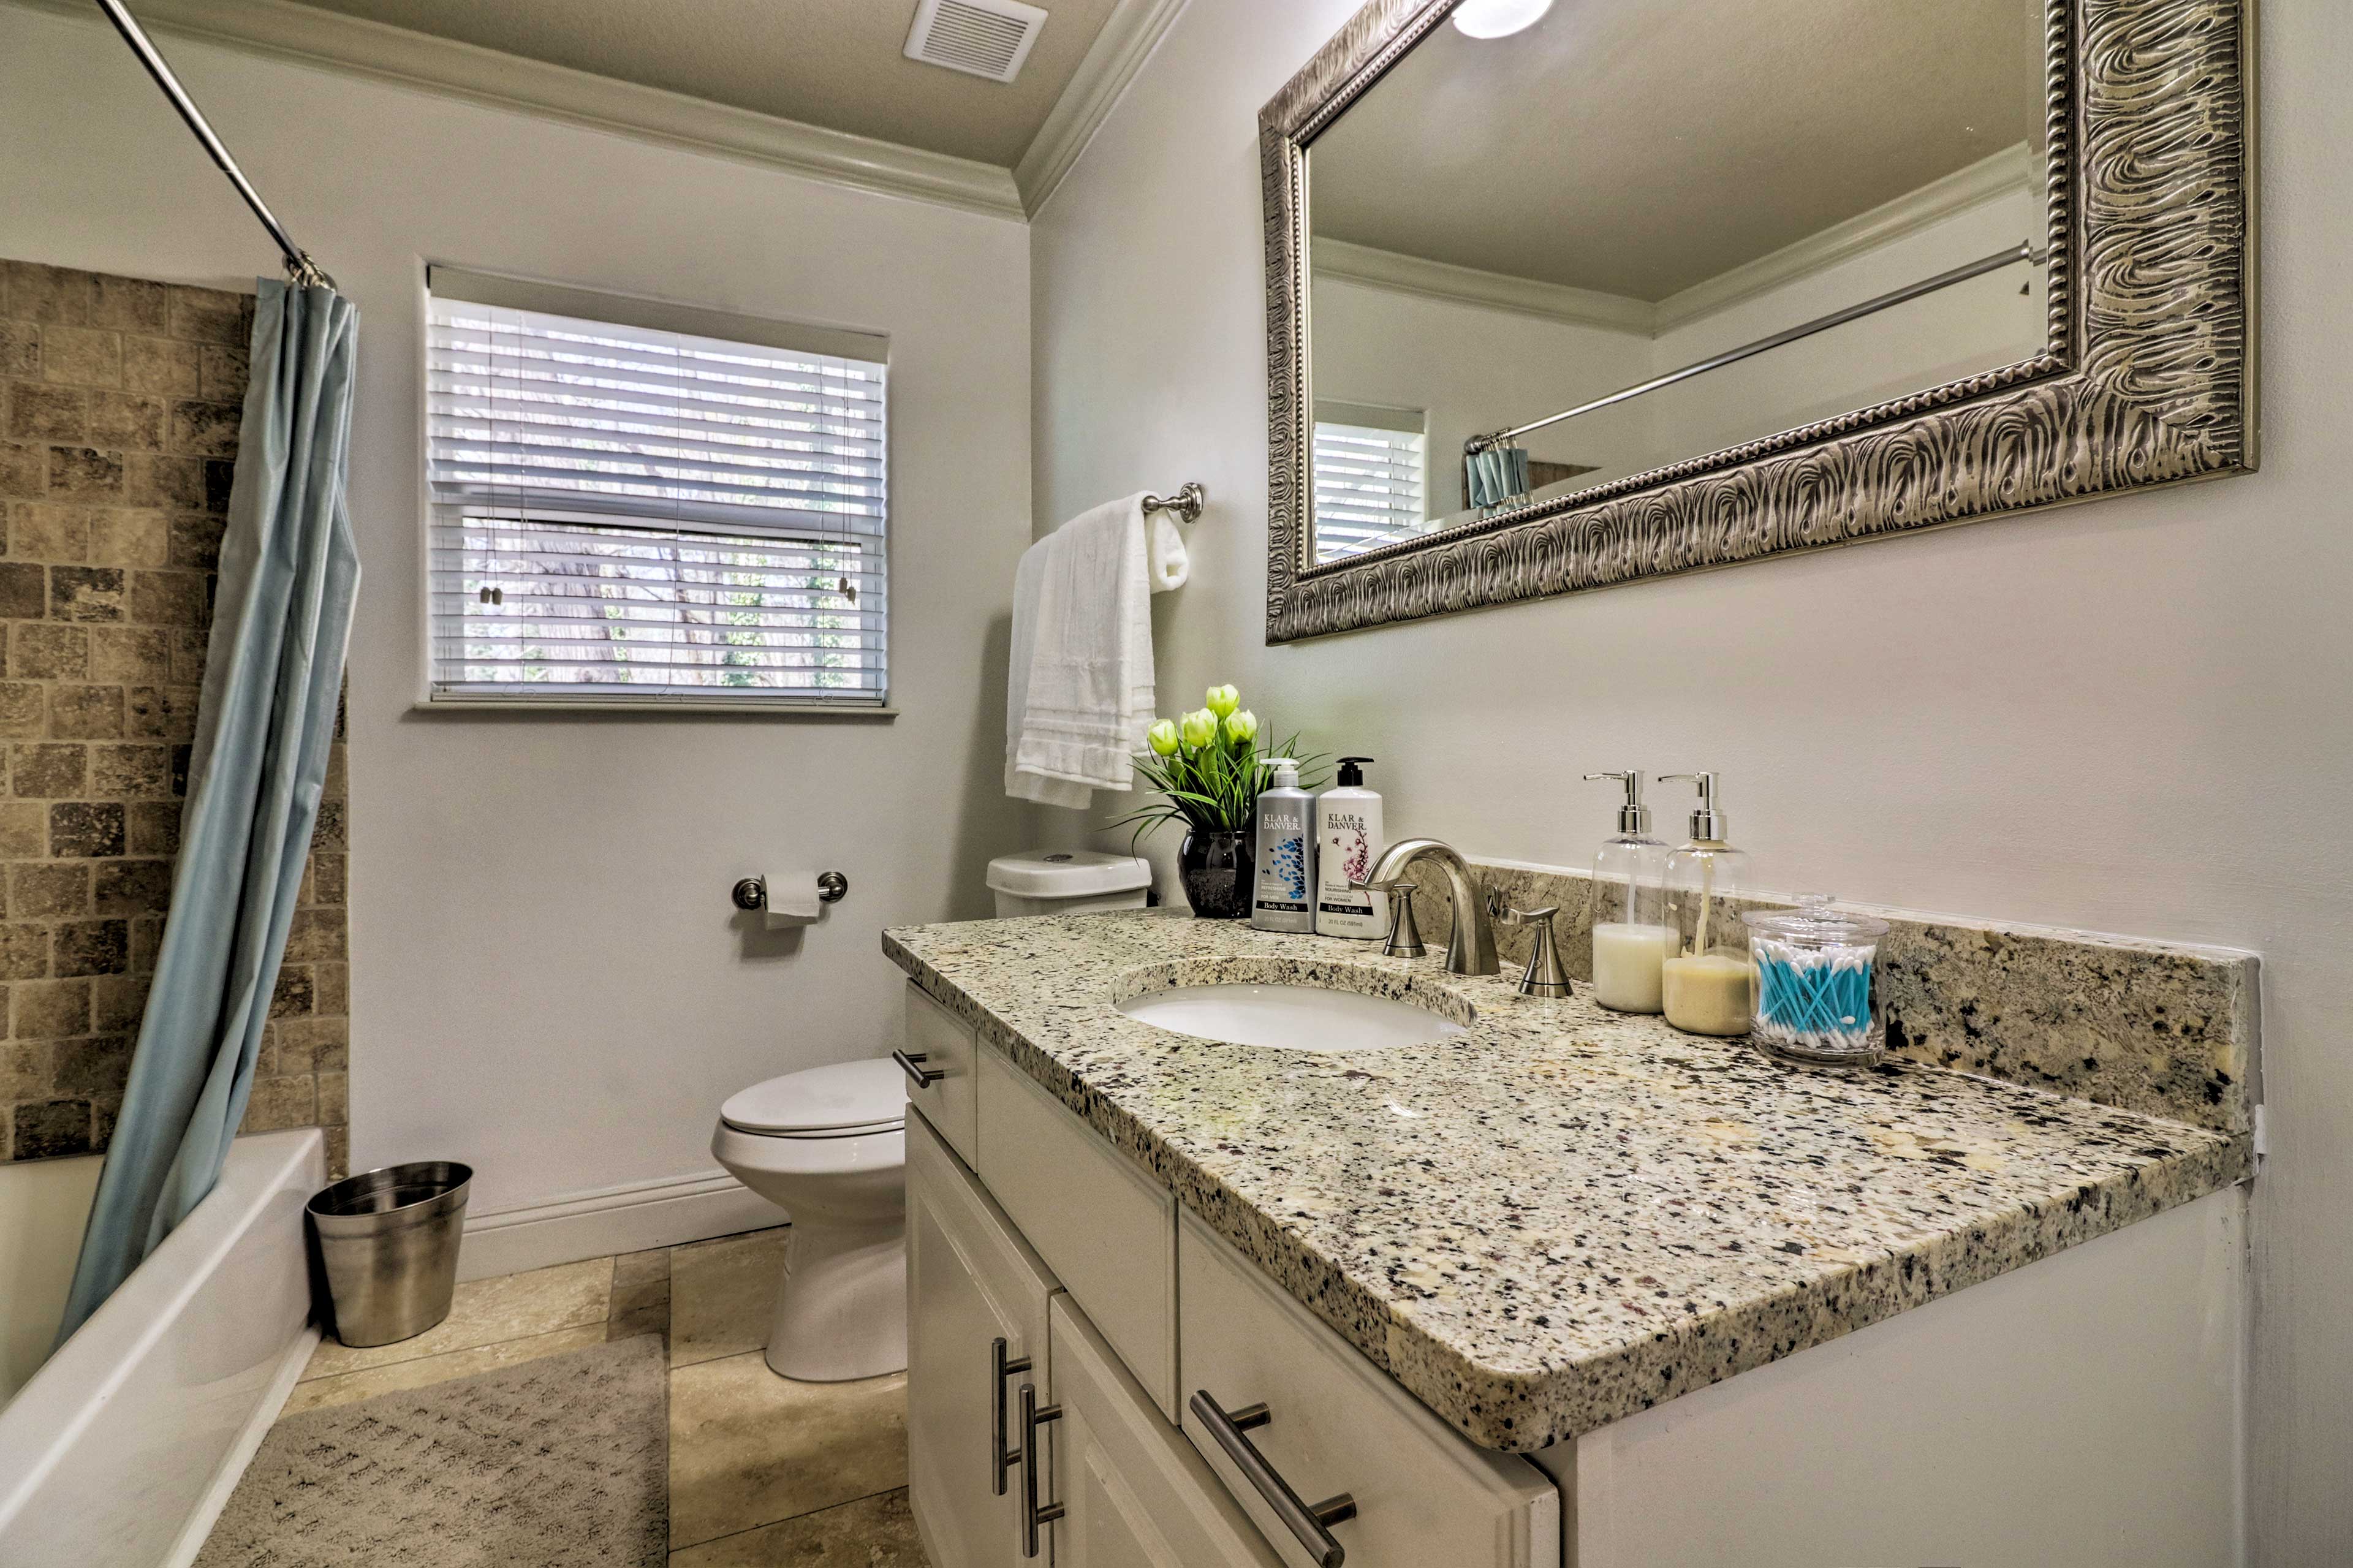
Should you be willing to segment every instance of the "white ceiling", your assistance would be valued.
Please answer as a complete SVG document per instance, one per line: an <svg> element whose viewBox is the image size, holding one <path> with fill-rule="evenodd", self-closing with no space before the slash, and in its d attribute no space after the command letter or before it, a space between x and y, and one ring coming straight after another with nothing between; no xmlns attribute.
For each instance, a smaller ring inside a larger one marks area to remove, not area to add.
<svg viewBox="0 0 2353 1568"><path fill-rule="evenodd" d="M917 0L305 0L318 8L858 135L1007 167L1018 163L1117 5L1117 0L1044 0L1050 15L1017 81L1006 84L905 58L902 52Z"/></svg>
<svg viewBox="0 0 2353 1568"><path fill-rule="evenodd" d="M1493 272L1653 302L1900 196L2011 145L2042 146L2042 0L1560 0L1535 27L1504 39L1474 40L1441 26L1311 146L1311 223L1315 236Z"/></svg>

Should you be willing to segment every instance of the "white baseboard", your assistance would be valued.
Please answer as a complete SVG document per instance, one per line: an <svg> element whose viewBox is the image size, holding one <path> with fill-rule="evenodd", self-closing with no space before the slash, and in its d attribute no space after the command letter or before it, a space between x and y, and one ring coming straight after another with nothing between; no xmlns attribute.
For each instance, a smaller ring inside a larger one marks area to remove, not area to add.
<svg viewBox="0 0 2353 1568"><path fill-rule="evenodd" d="M164 1560L163 1568L187 1568L195 1562L213 1528L303 1373L322 1334L315 1324L307 1324L285 1347L270 1384L221 1463L210 1485Z"/></svg>
<svg viewBox="0 0 2353 1568"><path fill-rule="evenodd" d="M459 1279L466 1280L499 1276L584 1259L670 1246L785 1224L784 1213L721 1171L625 1186L494 1213L469 1215L460 1255Z"/></svg>

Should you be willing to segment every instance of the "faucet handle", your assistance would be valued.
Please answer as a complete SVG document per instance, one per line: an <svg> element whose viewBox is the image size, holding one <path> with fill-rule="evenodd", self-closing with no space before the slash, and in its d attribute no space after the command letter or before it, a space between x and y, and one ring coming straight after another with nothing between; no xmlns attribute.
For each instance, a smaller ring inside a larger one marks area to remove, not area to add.
<svg viewBox="0 0 2353 1568"><path fill-rule="evenodd" d="M1573 994L1571 984L1559 957L1553 919L1558 912L1557 905L1525 910L1504 907L1491 896L1492 914L1497 923L1535 928L1535 940L1528 964L1516 988L1522 995L1559 998Z"/></svg>
<svg viewBox="0 0 2353 1568"><path fill-rule="evenodd" d="M1384 955L1410 958L1426 956L1428 950L1419 934L1412 909L1412 896L1418 886L1409 879L1392 879L1385 880L1366 882L1349 881L1350 890L1384 893L1389 898L1390 927L1382 950Z"/></svg>

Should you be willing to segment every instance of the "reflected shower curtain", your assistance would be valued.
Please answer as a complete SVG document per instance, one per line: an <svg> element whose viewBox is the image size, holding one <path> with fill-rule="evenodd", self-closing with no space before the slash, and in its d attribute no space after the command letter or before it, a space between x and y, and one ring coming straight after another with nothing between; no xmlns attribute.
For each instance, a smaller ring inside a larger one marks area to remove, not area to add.
<svg viewBox="0 0 2353 1568"><path fill-rule="evenodd" d="M242 419L168 918L120 1115L109 1144L58 1340L69 1335L214 1186L244 1111L321 801L359 573L345 503L357 310L332 290L260 280L251 345L251 375Z"/></svg>
<svg viewBox="0 0 2353 1568"><path fill-rule="evenodd" d="M1515 445L1490 447L1465 457L1467 503L1473 508L1482 509L1500 505L1528 493L1530 474L1528 453Z"/></svg>

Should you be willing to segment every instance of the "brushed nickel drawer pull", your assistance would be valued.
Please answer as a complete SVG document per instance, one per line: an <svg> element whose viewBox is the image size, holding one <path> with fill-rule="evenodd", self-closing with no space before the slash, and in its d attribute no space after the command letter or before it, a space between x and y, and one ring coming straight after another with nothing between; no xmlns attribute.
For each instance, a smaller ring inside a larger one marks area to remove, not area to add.
<svg viewBox="0 0 2353 1568"><path fill-rule="evenodd" d="M1024 1524L1024 1557L1035 1559L1039 1554L1042 1526L1065 1516L1065 1507L1060 1501L1041 1506L1039 1500L1043 1426L1062 1417L1060 1405L1038 1405L1034 1384L1024 1383L1019 1394L1023 1436L1021 1453L1025 1489Z"/></svg>
<svg viewBox="0 0 2353 1568"><path fill-rule="evenodd" d="M1008 1358L1008 1341L1001 1336L993 1341L992 1355L993 1373L993 1412L992 1468L995 1495L1005 1496L1008 1490L1008 1471L1022 1462L1025 1448L1007 1447L1008 1430L1007 1380L1011 1376L1032 1370L1033 1363L1031 1357Z"/></svg>
<svg viewBox="0 0 2353 1568"><path fill-rule="evenodd" d="M1332 1535L1330 1526L1356 1517L1356 1506L1351 1494L1344 1492L1314 1504L1305 1503L1284 1478L1268 1463L1245 1433L1271 1424L1272 1417L1266 1404L1252 1404L1229 1413L1205 1390L1197 1390L1188 1402L1189 1407L1263 1500L1321 1568L1341 1568L1345 1554L1344 1546Z"/></svg>
<svg viewBox="0 0 2353 1568"><path fill-rule="evenodd" d="M902 1049L895 1049L892 1054L892 1058L913 1082L917 1089L924 1089L948 1076L944 1070L926 1068L916 1065L929 1060L928 1053L911 1054Z"/></svg>

